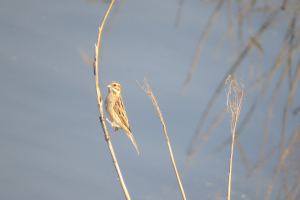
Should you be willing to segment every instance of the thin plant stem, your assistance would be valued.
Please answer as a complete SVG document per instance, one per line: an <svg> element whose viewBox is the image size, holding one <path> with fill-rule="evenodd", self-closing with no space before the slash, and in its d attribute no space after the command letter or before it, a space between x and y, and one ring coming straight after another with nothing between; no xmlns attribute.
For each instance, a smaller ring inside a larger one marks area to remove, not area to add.
<svg viewBox="0 0 300 200"><path fill-rule="evenodd" d="M212 26L217 17L222 6L224 1L222 0L220 0L209 21L206 26L204 31L201 37L199 42L195 53L191 64L185 81L183 86L182 89L181 93L184 94L186 91L190 81L196 65L198 60L200 56L201 51L204 44Z"/></svg>
<svg viewBox="0 0 300 200"><path fill-rule="evenodd" d="M121 173L120 169L118 165L116 157L111 143L109 137L104 121L103 111L102 104L103 103L100 91L98 80L98 55L100 39L101 34L105 21L110 10L115 0L111 0L111 1L104 16L101 26L100 26L98 31L97 42L95 45L95 56L93 64L94 68L94 75L96 92L96 96L99 110L100 114L100 120L103 131L113 160L121 185L125 196L127 200L130 200L130 197L123 179Z"/></svg>
<svg viewBox="0 0 300 200"><path fill-rule="evenodd" d="M239 127L236 131L236 136L240 135L250 119L254 111L268 88L268 86L276 70L282 62L285 59L283 59L287 44L286 41L287 41L287 37L286 37L280 49L275 62L272 67L268 71L266 80L260 92L251 106L248 112L241 123ZM204 156L205 157L198 160L203 161L203 159L206 159L222 151L225 147L231 143L231 137L230 137L217 147ZM211 102L208 104L212 106ZM207 114L208 116L208 112L207 110ZM232 73L227 73L230 74ZM212 97L211 100L213 99Z"/></svg>
<svg viewBox="0 0 300 200"><path fill-rule="evenodd" d="M228 187L227 200L230 200L231 186L232 165L233 150L235 137L235 133L237 121L241 110L241 105L243 97L243 94L244 88L242 83L240 88L236 80L235 76L229 75L227 79L226 80L226 84L228 80L229 82L229 86L226 96L227 94L227 110L229 114L230 121L231 127L231 131L232 139L231 144L230 161L229 165L228 182ZM231 90L235 91L234 92L232 100L230 98Z"/></svg>
<svg viewBox="0 0 300 200"><path fill-rule="evenodd" d="M211 97L207 104L198 124L190 143L187 151L189 156L193 156L195 155L190 152L192 152L198 140L202 127L204 124L215 101L219 95L219 94L222 90L224 86L224 82L226 81L227 75L222 78L222 79L214 93ZM244 49L240 54L238 58L233 64L232 66L227 73L228 74L232 74L236 71L240 64L246 56L248 53L250 49L250 41L249 41ZM272 24L274 19L278 12L276 9L271 15L269 19L263 24L261 26L259 30L255 35L254 38L257 39L261 36L268 27ZM227 139L226 141L226 146L227 144Z"/></svg>
<svg viewBox="0 0 300 200"><path fill-rule="evenodd" d="M241 158L242 161L247 172L251 171L250 170L250 169L246 155L241 143L239 139L237 138L236 137L236 142Z"/></svg>
<svg viewBox="0 0 300 200"><path fill-rule="evenodd" d="M198 144L189 151L187 152L188 158L187 162L184 165L181 171L182 175L188 167L193 163L196 163L195 161L193 162L193 157L199 150L208 138L211 133L220 120L222 119L225 114L227 109L225 105L223 109L223 110L218 114L210 125L208 129L203 136ZM261 83L266 76L270 73L271 69L269 69L261 75L246 88L245 87L244 94L245 95L250 92L253 88ZM198 159L197 163L204 160L206 159ZM210 156L206 156L207 159Z"/></svg>
<svg viewBox="0 0 300 200"><path fill-rule="evenodd" d="M285 5L286 7L287 0L284 0L282 5L281 8L283 10L285 10Z"/></svg>
<svg viewBox="0 0 300 200"><path fill-rule="evenodd" d="M184 0L179 0L179 1L176 17L175 24L175 28L178 28L179 26L180 19L183 6Z"/></svg>
<svg viewBox="0 0 300 200"><path fill-rule="evenodd" d="M286 147L283 151L280 157L279 162L278 162L269 184L267 190L264 200L268 200L273 187L273 184L277 176L279 171L283 164L285 159L290 152L291 147L294 142L296 139L300 131L300 123L299 123L294 133L289 141L288 145Z"/></svg>
<svg viewBox="0 0 300 200"><path fill-rule="evenodd" d="M145 86L142 86L142 85L138 83L148 96L151 100L156 110L158 115L161 122L162 123L166 138L168 147L169 149L171 159L174 169L177 179L182 195L184 200L186 200L186 199L183 187L181 183L180 179L175 162L172 151L168 136L166 129L165 123L164 122L163 117L157 103L155 98L149 85L147 82L147 78L145 76L144 78L144 82Z"/></svg>

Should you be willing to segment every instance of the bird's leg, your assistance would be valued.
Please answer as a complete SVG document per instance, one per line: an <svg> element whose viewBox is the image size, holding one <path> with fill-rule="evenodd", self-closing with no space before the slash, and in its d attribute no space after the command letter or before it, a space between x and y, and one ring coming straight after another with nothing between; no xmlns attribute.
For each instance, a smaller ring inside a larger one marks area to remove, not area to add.
<svg viewBox="0 0 300 200"><path fill-rule="evenodd" d="M110 132L109 137L120 128L116 127L115 126L115 130L111 133Z"/></svg>
<svg viewBox="0 0 300 200"><path fill-rule="evenodd" d="M100 122L105 121L103 120L107 120L111 125L113 127L115 127L115 128L115 130L107 136L109 137L107 139L105 136L106 141L108 141L109 140L111 135L119 129L120 128L116 127L114 126L117 126L115 124L111 122L104 116L101 118L102 117L98 117L100 118Z"/></svg>
<svg viewBox="0 0 300 200"><path fill-rule="evenodd" d="M100 118L100 122L105 121L103 120L107 120L111 125L112 126L113 126L112 122L110 122L104 115L101 120L101 117L98 118Z"/></svg>
<svg viewBox="0 0 300 200"><path fill-rule="evenodd" d="M107 138L106 135L104 135L106 141L110 140L110 139L109 135Z"/></svg>
<svg viewBox="0 0 300 200"><path fill-rule="evenodd" d="M113 123L111 122L105 117L105 119L109 122L112 127L113 127Z"/></svg>

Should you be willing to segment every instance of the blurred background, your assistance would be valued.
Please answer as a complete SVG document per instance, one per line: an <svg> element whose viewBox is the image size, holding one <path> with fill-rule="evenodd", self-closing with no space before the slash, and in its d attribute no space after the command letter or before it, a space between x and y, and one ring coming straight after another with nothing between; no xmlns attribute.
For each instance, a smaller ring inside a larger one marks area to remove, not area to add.
<svg viewBox="0 0 300 200"><path fill-rule="evenodd" d="M163 115L177 166L187 199L226 199L230 149L230 124L226 107L225 80L229 74L235 73L238 81L242 80L245 88L240 117L237 124L237 137L234 148L233 159L231 199L299 199L300 164L299 149L300 94L297 82L300 69L299 60L299 0L206 0L188 0L142 1L118 0L114 4L104 27L100 44L100 58L99 80L102 96L106 96L108 83L113 80L121 83L123 99L132 132L140 152L139 157L130 140L122 130L115 132L111 139L125 183L132 199L182 199L170 158L163 129L152 103L136 81L142 82L146 76ZM97 106L92 63L97 34L109 1L97 1L87 0L39 1L3 0L0 9L0 118L0 199L19 200L59 199L68 200L125 199L99 121L99 112ZM114 130L106 123L109 132Z"/></svg>

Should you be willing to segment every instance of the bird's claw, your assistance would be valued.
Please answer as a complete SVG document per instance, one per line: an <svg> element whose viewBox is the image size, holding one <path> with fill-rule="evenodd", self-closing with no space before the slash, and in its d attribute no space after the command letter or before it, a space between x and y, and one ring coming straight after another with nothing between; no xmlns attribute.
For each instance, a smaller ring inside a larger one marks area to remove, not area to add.
<svg viewBox="0 0 300 200"><path fill-rule="evenodd" d="M100 121L101 122L105 121L106 117L105 116L101 117L102 116L99 117Z"/></svg>
<svg viewBox="0 0 300 200"><path fill-rule="evenodd" d="M110 136L108 134L107 138L106 135L104 136L106 141L109 141L110 140Z"/></svg>

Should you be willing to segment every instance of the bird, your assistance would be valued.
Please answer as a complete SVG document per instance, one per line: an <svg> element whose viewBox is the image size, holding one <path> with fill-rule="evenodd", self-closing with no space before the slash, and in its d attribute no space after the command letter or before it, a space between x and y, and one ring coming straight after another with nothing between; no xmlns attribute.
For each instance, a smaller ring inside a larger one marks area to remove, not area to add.
<svg viewBox="0 0 300 200"><path fill-rule="evenodd" d="M131 140L136 149L136 150L139 156L139 151L131 131L123 102L122 98L121 89L121 84L115 81L111 81L108 85L108 92L107 96L105 100L105 108L109 117L110 121L106 118L107 120L115 129L111 134L110 132L109 137L120 128L124 131Z"/></svg>

